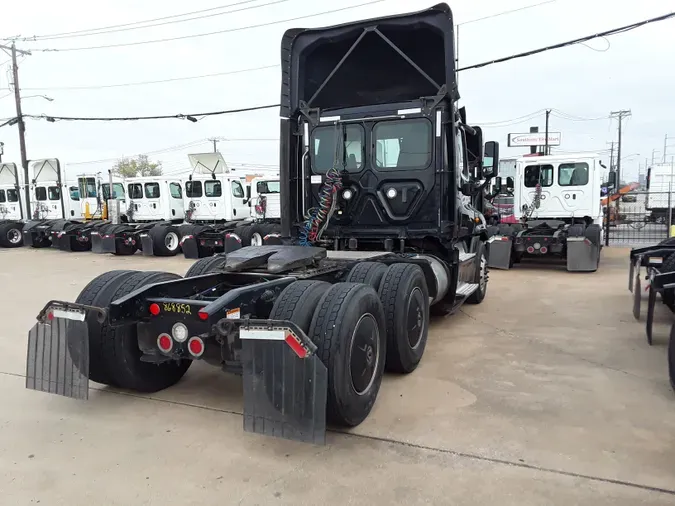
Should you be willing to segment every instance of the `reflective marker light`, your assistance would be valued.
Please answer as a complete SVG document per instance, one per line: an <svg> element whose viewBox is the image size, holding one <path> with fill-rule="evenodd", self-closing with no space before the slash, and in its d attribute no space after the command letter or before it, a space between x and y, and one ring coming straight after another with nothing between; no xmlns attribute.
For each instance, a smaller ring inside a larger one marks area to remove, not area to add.
<svg viewBox="0 0 675 506"><path fill-rule="evenodd" d="M186 326L182 323L178 322L178 323L174 324L172 328L172 334L174 339L178 342L184 342L188 337L188 330Z"/></svg>
<svg viewBox="0 0 675 506"><path fill-rule="evenodd" d="M392 199L396 197L397 196L397 192L395 188L391 188L387 190L386 194L389 199Z"/></svg>
<svg viewBox="0 0 675 506"><path fill-rule="evenodd" d="M190 352L193 356L198 357L202 355L204 351L204 344L202 340L198 337L191 337L188 343L188 348Z"/></svg>
<svg viewBox="0 0 675 506"><path fill-rule="evenodd" d="M348 189L345 189L342 194L343 199L345 200L349 200L353 197L353 193L352 190Z"/></svg>
<svg viewBox="0 0 675 506"><path fill-rule="evenodd" d="M198 313L199 318L202 320L208 320L209 316L208 313L207 313L202 310L201 309Z"/></svg>
<svg viewBox="0 0 675 506"><path fill-rule="evenodd" d="M160 350L166 353L170 352L173 346L173 342L171 338L168 334L162 333L164 334L160 334L157 340L157 343Z"/></svg>
<svg viewBox="0 0 675 506"><path fill-rule="evenodd" d="M154 316L155 316L159 315L160 311L160 306L156 303L152 303L149 307L149 312Z"/></svg>

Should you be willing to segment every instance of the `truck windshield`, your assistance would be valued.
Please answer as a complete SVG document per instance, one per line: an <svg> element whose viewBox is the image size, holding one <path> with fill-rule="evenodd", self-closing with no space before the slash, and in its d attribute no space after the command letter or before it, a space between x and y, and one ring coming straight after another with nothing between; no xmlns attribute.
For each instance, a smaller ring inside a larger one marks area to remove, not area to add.
<svg viewBox="0 0 675 506"><path fill-rule="evenodd" d="M524 186L528 188L535 188L538 183L542 187L550 187L553 183L553 166L548 164L544 165L530 165L525 168L524 175Z"/></svg>
<svg viewBox="0 0 675 506"><path fill-rule="evenodd" d="M313 147L312 158L313 173L324 173L332 168L345 169L350 172L359 172L363 167L363 161L365 132L361 125L346 125L342 126L327 126L315 128L312 133L312 143Z"/></svg>
<svg viewBox="0 0 675 506"><path fill-rule="evenodd" d="M431 160L431 123L425 119L414 119L412 120L401 120L381 122L376 125L373 130L373 138L376 150L375 155L377 167L391 169L420 168L426 168Z"/></svg>
<svg viewBox="0 0 675 506"><path fill-rule="evenodd" d="M124 199L125 194L124 193L124 188L123 184L119 183L113 183L113 199ZM101 185L101 188L104 200L109 200L109 183L105 183Z"/></svg>

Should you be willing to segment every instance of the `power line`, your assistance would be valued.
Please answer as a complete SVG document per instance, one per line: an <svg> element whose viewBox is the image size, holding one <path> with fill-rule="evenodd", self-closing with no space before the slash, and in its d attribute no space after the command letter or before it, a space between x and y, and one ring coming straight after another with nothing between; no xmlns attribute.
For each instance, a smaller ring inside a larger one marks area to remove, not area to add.
<svg viewBox="0 0 675 506"><path fill-rule="evenodd" d="M101 85L52 87L42 87L30 88L22 87L22 90L31 91L43 91L56 90L60 91L79 90L87 90L113 88L121 87L136 86L155 84L198 79L237 74L263 70L281 67L278 64L270 65L238 70L194 76L170 78L159 80L124 83L105 85Z"/></svg>
<svg viewBox="0 0 675 506"><path fill-rule="evenodd" d="M203 117L214 116L261 110L275 108L280 106L280 104L270 104L266 105L256 106L251 107L201 113L148 116L124 117L70 117L46 115L38 115L26 114L22 116L33 119L45 119L50 122L61 121L127 121L148 120L171 119L186 119L192 122L196 122Z"/></svg>
<svg viewBox="0 0 675 506"><path fill-rule="evenodd" d="M482 21L488 19L499 17L510 14L533 8L544 5L556 2L558 0L547 0L542 2L535 4L513 9L474 19L464 22L460 23L456 26L462 26L476 22Z"/></svg>
<svg viewBox="0 0 675 506"><path fill-rule="evenodd" d="M76 35L90 32L113 29L148 23L183 17L186 16L208 12L212 12L216 10L248 3L258 0L245 0L238 2L190 12L145 20L121 24L111 25L95 28L41 35L26 37L19 40L39 40L60 37L68 35ZM7 37L2 40L14 40L19 39L18 37Z"/></svg>
<svg viewBox="0 0 675 506"><path fill-rule="evenodd" d="M358 4L317 13L299 16L291 18L252 25L202 33L174 37L133 42L104 45L56 49L46 48L35 49L32 51L47 52L60 52L77 51L101 49L125 47L189 39L193 38L210 36L219 34L236 32L251 29L282 24L287 22L300 20L328 14L331 14L365 6L380 3L388 0L369 0L369 1Z"/></svg>
<svg viewBox="0 0 675 506"><path fill-rule="evenodd" d="M274 0L263 4L239 8L219 13L211 13L184 19L180 19L149 24L142 26L130 26L102 31L98 31L94 33L84 33L47 36L29 38L21 39L25 41L38 40L55 40L78 37L105 35L105 34L149 28L173 24L198 20L218 16L256 9L286 2L290 0ZM223 8L254 2L259 0L248 0L220 7Z"/></svg>
<svg viewBox="0 0 675 506"><path fill-rule="evenodd" d="M587 118L571 115L557 109L553 108L552 107L553 115L559 118L571 121L592 121L605 120L610 119L610 116L604 116L592 118Z"/></svg>
<svg viewBox="0 0 675 506"><path fill-rule="evenodd" d="M484 62L479 64L472 65L458 69L457 72L479 68L516 59L525 57L577 44L601 37L605 37L629 31L638 28L647 24L663 21L675 17L675 11L667 14L621 27L608 30L607 31L552 45L505 57Z"/></svg>

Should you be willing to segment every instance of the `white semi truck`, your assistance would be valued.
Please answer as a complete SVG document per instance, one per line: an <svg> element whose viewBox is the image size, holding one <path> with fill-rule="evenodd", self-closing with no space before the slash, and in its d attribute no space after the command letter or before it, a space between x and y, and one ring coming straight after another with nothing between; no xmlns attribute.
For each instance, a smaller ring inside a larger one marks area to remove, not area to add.
<svg viewBox="0 0 675 506"><path fill-rule="evenodd" d="M516 160L516 176L512 190L514 197L514 214L519 223L491 228L489 267L507 269L525 258L531 258L556 256L566 261L568 271L594 272L598 269L603 241L603 213L601 201L601 186L605 168L597 154L575 154L522 157Z"/></svg>

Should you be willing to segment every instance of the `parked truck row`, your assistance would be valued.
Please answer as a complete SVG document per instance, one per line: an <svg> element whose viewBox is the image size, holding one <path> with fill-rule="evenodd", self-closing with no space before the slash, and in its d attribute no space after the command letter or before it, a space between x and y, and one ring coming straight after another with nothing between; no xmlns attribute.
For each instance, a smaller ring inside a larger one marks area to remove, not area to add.
<svg viewBox="0 0 675 506"><path fill-rule="evenodd" d="M0 247L17 247L25 244L34 248L53 247L68 251L88 251L128 255L141 249L145 255L172 256L182 251L188 258L201 258L230 248L274 242L280 229L280 183L278 177L257 176L249 180L233 175L219 153L189 155L194 171L186 178L160 176L127 178L112 178L112 193L110 179L97 175L81 175L72 180L64 178L58 160L52 159L31 162L28 188L30 196L29 207L24 206L26 183L14 163L0 164Z"/></svg>

